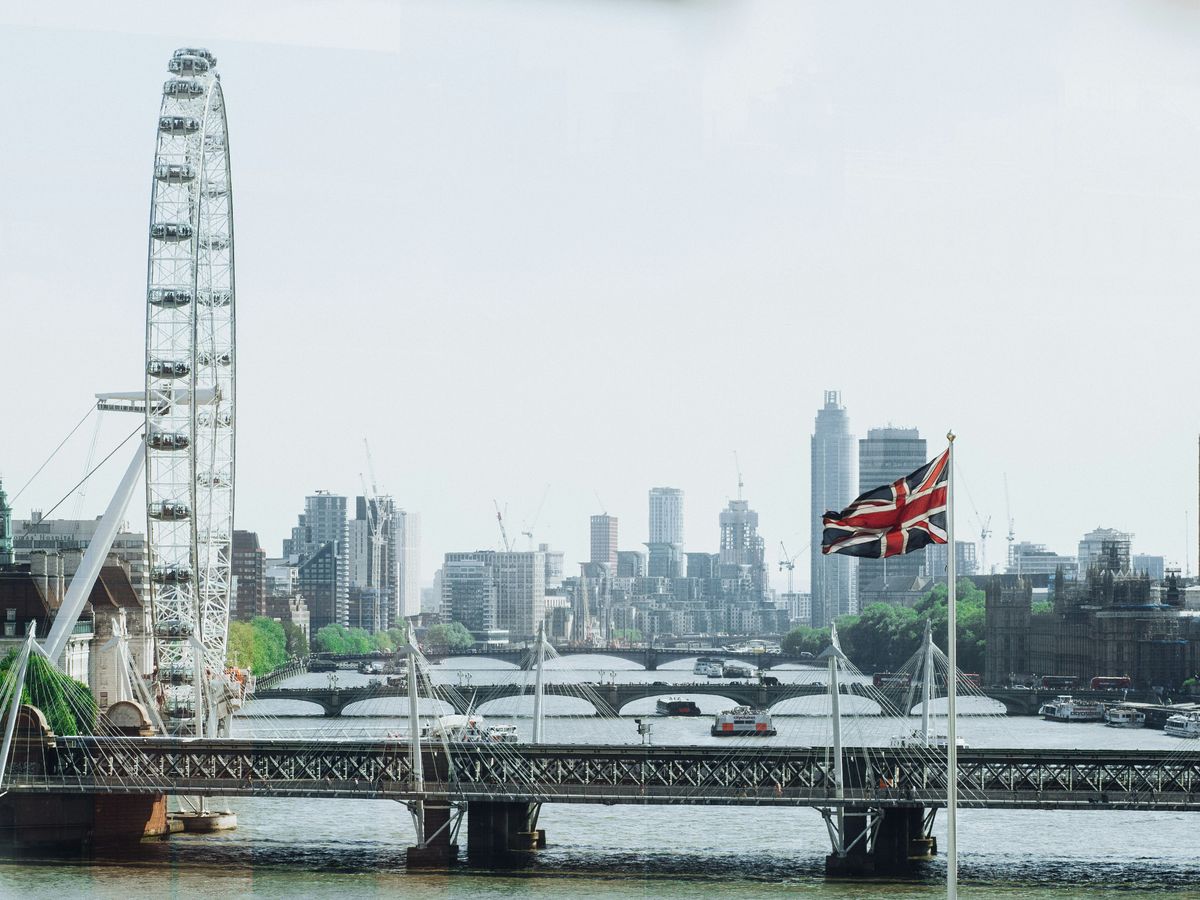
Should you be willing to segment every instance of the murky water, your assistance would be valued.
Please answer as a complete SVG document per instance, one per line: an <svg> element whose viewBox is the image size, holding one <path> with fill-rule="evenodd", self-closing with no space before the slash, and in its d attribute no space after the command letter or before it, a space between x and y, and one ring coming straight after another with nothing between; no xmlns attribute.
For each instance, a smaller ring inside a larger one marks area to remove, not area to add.
<svg viewBox="0 0 1200 900"><path fill-rule="evenodd" d="M0 866L0 896L86 896L122 898L149 896L291 897L321 895L471 898L571 896L697 898L719 895L741 898L799 896L854 898L944 896L944 857L910 879L827 883L822 871L829 838L816 811L712 807L545 805L540 819L550 842L526 871L494 873L460 869L449 875L406 874L403 855L414 835L407 809L396 802L237 798L238 830L217 835L181 835L142 846L139 859L74 864L25 862ZM1200 896L1200 840L1196 815L1176 813L964 810L959 817L962 896L1023 898ZM959 731L974 747L1007 747L1168 749L1200 753L1200 747L1148 730L1117 730L1091 724L1057 724L1034 719L964 716ZM238 721L239 733L375 736L406 730L402 700L370 700L353 713L380 713L332 719L296 715ZM629 707L618 723L584 716L552 715L546 721L547 741L637 742L634 717L654 711L653 698ZM547 673L548 680L703 681L684 664L648 673L618 661L574 660L571 671ZM827 745L830 720L778 706L776 720L780 736L754 744ZM708 719L651 718L654 744L709 744ZM884 744L897 723L866 715L846 719L847 743ZM488 670L445 668L438 680L458 687L527 677L511 670ZM516 699L483 710L491 721L513 721L526 734L530 724ZM820 669L773 672L786 681L825 680ZM695 695L706 714L729 705L719 697ZM329 677L313 673L290 683L325 686ZM364 684L367 677L341 671L340 685ZM570 697L550 709L559 713L582 711ZM275 712L315 711L304 704ZM937 830L944 848L944 817Z"/></svg>

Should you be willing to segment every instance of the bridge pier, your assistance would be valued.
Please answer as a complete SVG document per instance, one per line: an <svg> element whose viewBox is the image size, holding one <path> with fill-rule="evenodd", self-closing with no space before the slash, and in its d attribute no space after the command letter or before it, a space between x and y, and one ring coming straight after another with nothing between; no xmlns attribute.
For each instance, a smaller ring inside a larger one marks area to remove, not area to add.
<svg viewBox="0 0 1200 900"><path fill-rule="evenodd" d="M459 848L452 840L453 824L451 820L453 812L448 804L427 803L424 807L424 824L426 839L425 846L409 846L406 851L406 868L410 870L417 869L446 869L457 860Z"/></svg>
<svg viewBox="0 0 1200 900"><path fill-rule="evenodd" d="M826 877L843 878L879 874L909 873L916 865L933 857L937 853L936 841L930 834L934 811L918 806L880 809L850 808L845 813L843 844L847 849L842 853L830 853L826 859Z"/></svg>
<svg viewBox="0 0 1200 900"><path fill-rule="evenodd" d="M539 803L470 801L467 808L467 847L469 864L478 867L520 866L528 862L531 853L546 846L545 831L536 827L540 807Z"/></svg>

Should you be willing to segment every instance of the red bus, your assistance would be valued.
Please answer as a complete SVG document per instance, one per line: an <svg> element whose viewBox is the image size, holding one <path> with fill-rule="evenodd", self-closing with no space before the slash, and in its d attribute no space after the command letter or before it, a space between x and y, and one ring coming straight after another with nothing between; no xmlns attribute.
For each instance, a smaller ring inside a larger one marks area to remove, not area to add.
<svg viewBox="0 0 1200 900"><path fill-rule="evenodd" d="M1131 679L1127 676L1096 676L1091 679L1090 684L1090 688L1095 691L1127 689L1131 687Z"/></svg>
<svg viewBox="0 0 1200 900"><path fill-rule="evenodd" d="M981 687L980 675L977 673L962 673L959 680L965 685L976 688Z"/></svg>
<svg viewBox="0 0 1200 900"><path fill-rule="evenodd" d="M906 688L910 686L912 679L911 674L905 673L878 672L873 675L873 683L876 688L893 687L897 687Z"/></svg>
<svg viewBox="0 0 1200 900"><path fill-rule="evenodd" d="M1078 687L1079 679L1075 676L1046 675L1042 677L1040 681L1041 688L1054 690L1073 689Z"/></svg>

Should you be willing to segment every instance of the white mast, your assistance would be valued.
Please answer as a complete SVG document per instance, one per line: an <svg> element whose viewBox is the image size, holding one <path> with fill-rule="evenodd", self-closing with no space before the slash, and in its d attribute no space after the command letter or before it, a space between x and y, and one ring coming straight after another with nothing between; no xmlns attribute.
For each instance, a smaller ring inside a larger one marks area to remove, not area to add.
<svg viewBox="0 0 1200 900"><path fill-rule="evenodd" d="M539 623L535 653L535 683L532 743L537 744L542 743L543 727L543 672L545 653L545 644L544 623Z"/></svg>
<svg viewBox="0 0 1200 900"><path fill-rule="evenodd" d="M949 431L947 438L949 444L947 466L947 500L948 584L947 600L948 606L948 654L947 697L948 702L947 755L947 900L957 900L957 837L956 833L957 779L956 708L957 678L956 645L957 616L956 611L956 550L954 536L954 517L953 496L954 474L954 433Z"/></svg>
<svg viewBox="0 0 1200 900"><path fill-rule="evenodd" d="M838 854L844 852L845 841L844 834L844 825L845 811L842 802L844 798L843 767L843 755L840 712L840 688L838 676L838 661L842 654L835 624L831 623L831 644L829 662L831 709L833 736L833 765L835 797L839 802L836 809L837 829L836 834Z"/></svg>
<svg viewBox="0 0 1200 900"><path fill-rule="evenodd" d="M930 620L926 620L924 638L925 653L922 668L923 693L922 698L922 731L923 739L926 745L931 745L930 722L930 705L931 701L934 675L932 629Z"/></svg>

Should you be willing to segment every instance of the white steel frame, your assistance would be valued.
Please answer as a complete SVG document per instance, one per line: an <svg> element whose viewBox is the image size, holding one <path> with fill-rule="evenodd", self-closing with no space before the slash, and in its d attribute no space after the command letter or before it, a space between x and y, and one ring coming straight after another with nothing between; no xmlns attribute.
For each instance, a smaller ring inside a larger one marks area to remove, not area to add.
<svg viewBox="0 0 1200 900"><path fill-rule="evenodd" d="M224 678L230 598L235 469L235 388L236 380L233 209L225 104L215 58L205 50L177 50L168 65L172 75L163 88L152 186L148 256L145 383L147 520L151 601L156 647L156 693L171 731L206 735L214 726L213 709L204 686Z"/></svg>

